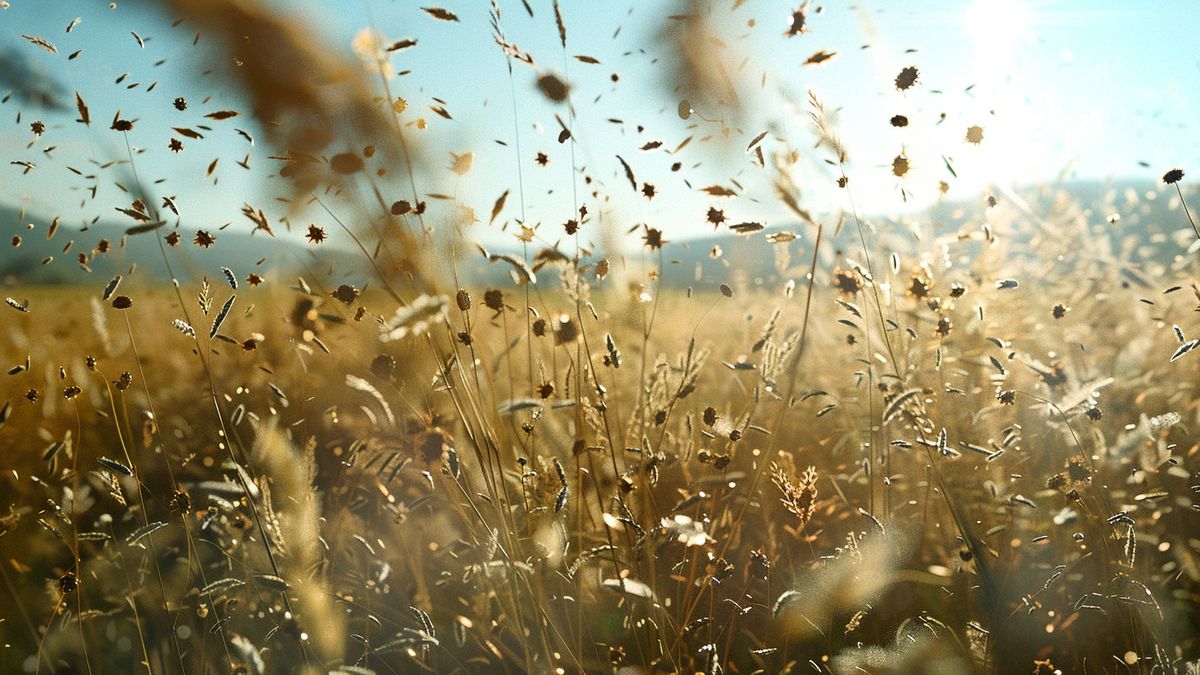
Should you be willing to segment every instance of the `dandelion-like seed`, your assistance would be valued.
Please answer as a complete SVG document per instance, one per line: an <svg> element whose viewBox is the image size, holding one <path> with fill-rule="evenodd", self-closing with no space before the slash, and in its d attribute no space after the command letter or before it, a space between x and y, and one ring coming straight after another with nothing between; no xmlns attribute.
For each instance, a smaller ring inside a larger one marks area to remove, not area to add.
<svg viewBox="0 0 1200 675"><path fill-rule="evenodd" d="M314 224L309 224L305 237L313 244L319 244L325 241L327 237L325 229Z"/></svg>
<svg viewBox="0 0 1200 675"><path fill-rule="evenodd" d="M841 295L851 297L857 294L863 287L863 281L859 274L853 269L847 270L839 266L834 269L833 276L833 284L838 290Z"/></svg>
<svg viewBox="0 0 1200 675"><path fill-rule="evenodd" d="M909 296L919 300L927 298L930 294L932 289L932 281L927 274L922 271L917 271L912 274L909 286L906 292Z"/></svg>
<svg viewBox="0 0 1200 675"><path fill-rule="evenodd" d="M792 11L788 27L784 34L789 37L793 37L801 34L807 32L806 25L806 6L803 5Z"/></svg>
<svg viewBox="0 0 1200 675"><path fill-rule="evenodd" d="M917 82L919 75L917 67L909 66L902 69L895 79L895 85L897 89L903 91L911 88Z"/></svg>
<svg viewBox="0 0 1200 675"><path fill-rule="evenodd" d="M1180 198L1185 214L1197 237L1200 238L1200 228L1198 228L1191 214L1179 184L1184 175L1183 169L1173 168L1165 173L1162 179L1165 184L1170 185L1174 185Z"/></svg>
<svg viewBox="0 0 1200 675"><path fill-rule="evenodd" d="M644 225L644 231L643 240L646 246L653 250L658 250L662 248L664 244L669 243L663 237L663 233L661 230Z"/></svg>
<svg viewBox="0 0 1200 675"><path fill-rule="evenodd" d="M331 297L347 305L352 305L360 295L359 289L349 284L341 284L337 289L330 293Z"/></svg>
<svg viewBox="0 0 1200 675"><path fill-rule="evenodd" d="M73 571L67 573L60 577L58 584L60 592L65 595L74 592L78 587L78 577Z"/></svg>
<svg viewBox="0 0 1200 675"><path fill-rule="evenodd" d="M198 230L195 235L193 242L197 247L206 248L206 249L212 246L215 242L216 237L204 230Z"/></svg>

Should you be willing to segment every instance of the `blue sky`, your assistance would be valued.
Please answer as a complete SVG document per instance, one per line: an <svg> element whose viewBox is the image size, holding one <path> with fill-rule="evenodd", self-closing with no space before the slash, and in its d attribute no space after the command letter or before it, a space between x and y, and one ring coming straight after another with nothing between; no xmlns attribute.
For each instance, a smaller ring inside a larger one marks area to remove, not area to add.
<svg viewBox="0 0 1200 675"><path fill-rule="evenodd" d="M783 224L794 220L771 195L771 174L743 150L758 132L772 130L760 145L769 156L791 144L806 206L821 214L847 207L848 192L837 188L824 151L814 151L806 98L812 90L836 113L837 129L849 151L852 197L860 210L880 214L921 209L939 198L938 180L948 181L952 198L974 198L991 183L1022 184L1067 179L1157 178L1170 167L1200 167L1200 56L1193 44L1200 31L1200 12L1193 2L1053 2L1026 0L830 3L818 14L810 2L806 34L784 37L793 4L777 0L713 1L712 23L722 45L711 48L729 60L745 112L721 145L719 123L678 118L679 94L668 77L660 28L698 3L561 1L568 42L564 56L548 0L532 0L532 19L517 0L501 1L503 25L509 39L533 55L539 67L570 81L575 111L575 160L600 186L576 182L578 197L573 199L570 144L558 145L554 114L567 111L537 93L535 70L517 64L511 85L505 59L492 40L487 1L437 0L436 5L457 13L460 22L437 21L410 0L291 1L270 4L312 28L317 40L352 59L351 41L370 25L389 41L414 37L418 46L394 54L392 91L410 102L403 119L429 121L417 134L433 161L433 170L416 177L420 191L446 193L475 209L481 221L473 233L489 240L504 236L485 224L492 204L505 188L513 191L501 220L520 217L518 163L524 187L526 222L556 229L571 215L577 198L619 231L647 222L676 239L711 231L703 216L711 204L723 208L732 220ZM0 52L61 84L65 111L46 110L14 97L0 107L0 146L6 158L36 163L29 175L5 161L0 201L79 223L99 214L111 219L129 201L104 175L95 201L83 202L89 182L66 169L125 158L124 139L108 126L117 110L139 122L129 135L143 180L161 179L160 192L177 196L187 227L250 226L237 211L247 201L278 217L284 210L271 199L285 189L274 179L260 127L245 116L219 123L204 141L186 140L183 154L167 150L171 126L195 126L206 112L244 105L236 91L201 72L211 66L191 44L195 26L170 27L175 16L146 2L67 2L63 0L12 0L0 14ZM630 188L615 155L621 155L659 193L650 201ZM462 177L447 171L451 153L475 152L474 167ZM898 92L892 80L905 65L921 69L918 86ZM742 184L741 197L716 201L698 187ZM73 93L78 90L91 108L92 127L75 124ZM903 181L892 175L892 159L904 152L913 168ZM838 56L817 67L802 66L810 53L834 49ZM22 33L42 37L58 46L55 56L21 38ZM969 125L984 126L984 143L971 146L963 138ZM733 122L729 110L696 107L701 116ZM428 108L440 97L455 119L446 121ZM910 127L894 130L887 120L899 112L911 118ZM252 148L234 130L245 127L259 140ZM177 95L192 102L184 114L170 106ZM44 120L47 132L36 140L28 124ZM697 140L676 155L668 153L689 135ZM219 156L216 185L204 171ZM959 177L951 178L941 157L950 158ZM595 66L569 57L582 54L601 61ZM660 140L664 147L646 153L638 148ZM544 168L533 161L539 151L551 159ZM83 19L69 35L64 29L75 16ZM235 165L248 153L252 172Z"/></svg>

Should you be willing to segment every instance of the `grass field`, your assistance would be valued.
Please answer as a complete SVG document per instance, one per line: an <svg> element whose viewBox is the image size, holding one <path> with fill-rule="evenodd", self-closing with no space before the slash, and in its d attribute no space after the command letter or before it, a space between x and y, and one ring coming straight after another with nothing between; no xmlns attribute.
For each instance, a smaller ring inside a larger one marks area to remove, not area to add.
<svg viewBox="0 0 1200 675"><path fill-rule="evenodd" d="M48 230L74 280L54 286L5 280L0 325L0 459L0 672L192 672L1171 673L1200 673L1200 371L1196 247L1183 172L1087 204L1047 186L1035 200L1006 191L982 194L946 218L871 219L853 207L854 170L833 117L814 94L804 104L803 144L765 133L752 140L719 123L796 224L791 230L732 221L745 189L715 186L705 226L728 232L725 275L708 275L669 227L622 221L602 191L656 193L619 155L605 188L581 167L575 219L533 227L516 217L520 185L495 186L491 214L509 243L480 255L470 229L484 218L452 196L417 191L429 168L417 161L411 111L350 78L289 19L239 0L168 5L227 40L222 52L278 160L281 209L324 211L337 226L308 225L305 265L231 270L209 237L230 239L223 228L189 225L151 181L119 110L107 134L125 141L126 158L113 164L128 236L159 244L113 277L85 273L112 254L95 230ZM809 213L790 167L815 152L848 206L838 215ZM677 78L718 101L703 54L681 54ZM247 204L237 225L264 239L285 222ZM331 135L355 150L335 155L310 120L345 120ZM769 241L772 258L749 262L734 252L747 237ZM497 49L520 69L527 54L506 39L492 7ZM563 104L568 89L538 70L539 96ZM321 258L329 237L358 257L350 266ZM339 85L339 96L317 97L297 80ZM44 231L12 223L12 249ZM897 90L917 86L916 68L895 75ZM574 149L565 111L557 143ZM424 8L428 21L455 22L443 9ZM276 78L279 58L305 75ZM472 166L455 154L450 171L462 177ZM886 169L903 179L903 153ZM552 3L563 48L568 30ZM700 115L682 100L678 117Z"/></svg>
<svg viewBox="0 0 1200 675"><path fill-rule="evenodd" d="M1097 291L1029 276L1017 289L998 289L985 255L973 266L887 281L910 292L885 296L876 286L838 293L854 268L820 269L812 287L688 294L647 283L631 290L580 271L589 288L576 294L574 267L561 268L568 289L532 292L526 313L523 289L420 297L387 327L411 332L399 341L379 341L397 303L381 291L342 302L325 293L266 286L235 291L221 282L169 291L120 287L102 303L96 289L48 289L29 293L27 314L11 311L0 344L18 371L6 380L5 565L9 668L39 654L44 668L146 662L153 671L327 666L599 670L641 663L676 670L813 668L914 671L1029 670L1044 659L1070 671L1130 653L1133 670L1161 667L1194 653L1197 509L1193 508L1195 379L1170 330L1148 330L1154 316L1190 311L1197 299L1188 288L1142 303L1136 289ZM239 298L212 339L208 330L228 297ZM187 316L195 336L171 326L174 316ZM1054 299L1071 307L1055 320Z"/></svg>

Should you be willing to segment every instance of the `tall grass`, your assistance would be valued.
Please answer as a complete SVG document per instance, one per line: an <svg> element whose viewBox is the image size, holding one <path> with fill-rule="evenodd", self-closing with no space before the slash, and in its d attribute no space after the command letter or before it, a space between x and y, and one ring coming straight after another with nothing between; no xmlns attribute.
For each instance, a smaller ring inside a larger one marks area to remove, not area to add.
<svg viewBox="0 0 1200 675"><path fill-rule="evenodd" d="M138 278L75 287L10 289L0 349L13 366L3 386L0 634L4 669L15 672L1106 672L1193 673L1198 667L1197 404L1192 312L1200 298L1178 236L1147 241L1136 194L1079 204L1053 192L999 195L912 237L855 209L854 166L823 103L812 96L810 129L847 198L843 215L815 215L804 206L793 170L799 150L781 137L759 155L766 182L801 222L799 240L770 232L774 271L741 269L687 286L669 259L684 247L645 225L634 250L594 249L578 231L606 227L576 206L566 252L532 226L517 253L493 253L486 264L511 271L511 283L473 284L468 222L422 198L423 160L383 75L383 107L369 78L315 48L295 24L252 3L174 1L171 5L227 41L224 53L248 64L237 80L285 156L291 209L322 208L362 257L356 284L311 265L291 288L282 277L251 284L239 274L163 288ZM686 44L676 75L692 101L742 114L721 92L733 76L695 48L711 17L698 14L675 28ZM160 238L160 258L137 262L175 274L172 228L128 149L139 236ZM384 199L386 186L368 171L367 143L380 148L379 164L403 166L404 199ZM505 37L499 6L492 5L496 41L512 67L552 74ZM515 175L520 176L522 114L513 88ZM311 124L347 114L357 120L323 136ZM321 97L313 82L337 77L345 96ZM570 14L553 5L565 62ZM455 236L435 237L425 215L445 217ZM279 59L305 66L277 80ZM558 119L573 148L573 115ZM1179 233L1184 221L1152 224Z"/></svg>

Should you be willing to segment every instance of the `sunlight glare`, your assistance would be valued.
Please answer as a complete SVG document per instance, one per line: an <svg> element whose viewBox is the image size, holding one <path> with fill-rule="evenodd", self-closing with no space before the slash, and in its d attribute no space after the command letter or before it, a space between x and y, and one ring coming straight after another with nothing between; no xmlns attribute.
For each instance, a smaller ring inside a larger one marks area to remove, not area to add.
<svg viewBox="0 0 1200 675"><path fill-rule="evenodd" d="M977 47L992 53L994 58L1008 58L1017 43L1025 34L1029 25L1030 13L1028 7L1019 0L975 0L964 11L966 34L971 37Z"/></svg>

